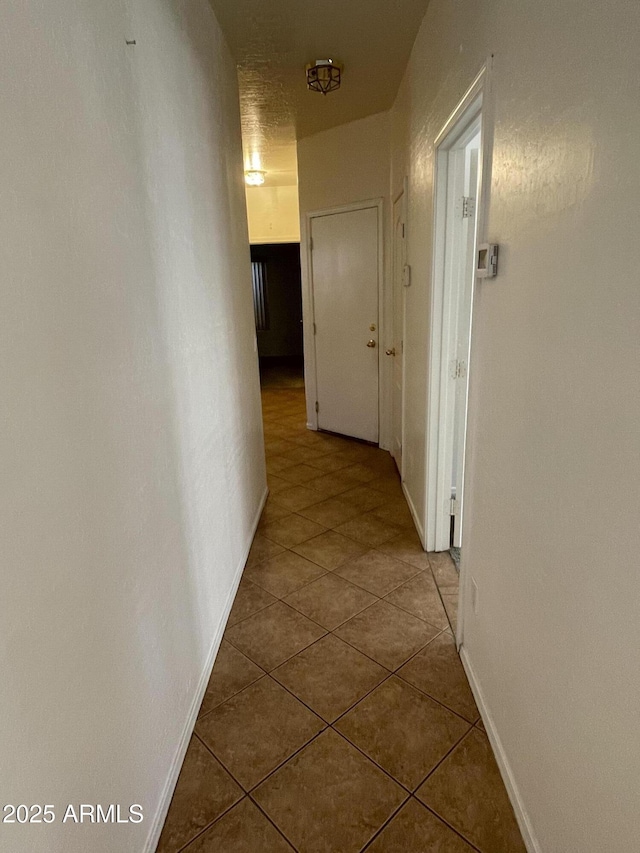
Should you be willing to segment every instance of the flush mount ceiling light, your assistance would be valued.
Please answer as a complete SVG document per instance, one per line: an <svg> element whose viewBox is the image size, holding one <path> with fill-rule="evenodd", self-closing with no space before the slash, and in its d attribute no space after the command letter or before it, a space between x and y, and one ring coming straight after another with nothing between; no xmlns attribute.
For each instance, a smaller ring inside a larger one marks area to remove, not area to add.
<svg viewBox="0 0 640 853"><path fill-rule="evenodd" d="M312 64L306 66L307 85L310 90L322 93L324 95L339 88L341 84L341 74L344 68L330 59L318 59Z"/></svg>
<svg viewBox="0 0 640 853"><path fill-rule="evenodd" d="M245 172L245 180L247 185L252 186L262 186L265 182L265 176L266 172L264 170L256 169L252 169Z"/></svg>

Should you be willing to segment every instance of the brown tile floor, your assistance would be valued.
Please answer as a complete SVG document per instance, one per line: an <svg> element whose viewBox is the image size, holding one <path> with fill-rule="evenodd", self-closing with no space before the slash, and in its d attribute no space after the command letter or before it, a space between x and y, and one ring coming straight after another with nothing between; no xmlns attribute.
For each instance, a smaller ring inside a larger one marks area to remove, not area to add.
<svg viewBox="0 0 640 853"><path fill-rule="evenodd" d="M263 404L270 496L256 535L158 847L159 853L354 853L365 850L375 853L520 853L525 849L453 641L452 630L457 600L457 574L448 554L425 554L420 546L391 457L375 447L305 429L304 389L289 386L264 390Z"/></svg>

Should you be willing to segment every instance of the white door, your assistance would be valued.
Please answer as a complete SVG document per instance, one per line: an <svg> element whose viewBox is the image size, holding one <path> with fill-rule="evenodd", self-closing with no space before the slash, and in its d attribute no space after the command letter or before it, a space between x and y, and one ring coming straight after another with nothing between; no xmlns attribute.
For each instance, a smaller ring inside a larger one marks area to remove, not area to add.
<svg viewBox="0 0 640 853"><path fill-rule="evenodd" d="M392 328L393 338L391 345L385 353L393 359L392 372L392 443L391 452L401 475L402 473L403 409L403 358L405 306L404 272L406 263L405 206L405 197L403 192L394 203L393 214L393 320Z"/></svg>
<svg viewBox="0 0 640 853"><path fill-rule="evenodd" d="M311 219L312 296L314 309L318 428L378 443L378 380L379 376L378 323L379 276L378 227L378 207L367 208L317 216Z"/></svg>

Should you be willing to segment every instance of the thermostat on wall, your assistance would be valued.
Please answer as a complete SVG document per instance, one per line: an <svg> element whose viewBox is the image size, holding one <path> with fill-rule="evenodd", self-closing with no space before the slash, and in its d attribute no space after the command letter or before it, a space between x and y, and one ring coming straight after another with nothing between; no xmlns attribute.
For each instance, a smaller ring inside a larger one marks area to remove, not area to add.
<svg viewBox="0 0 640 853"><path fill-rule="evenodd" d="M476 276L480 278L488 278L495 277L497 273L498 251L498 244L487 244L478 244L477 255L477 259Z"/></svg>

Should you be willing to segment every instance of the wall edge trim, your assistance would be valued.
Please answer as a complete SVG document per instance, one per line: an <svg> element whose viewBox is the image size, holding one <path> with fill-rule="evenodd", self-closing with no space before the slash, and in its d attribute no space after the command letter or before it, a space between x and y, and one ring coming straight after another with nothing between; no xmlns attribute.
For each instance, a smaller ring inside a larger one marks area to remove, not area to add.
<svg viewBox="0 0 640 853"><path fill-rule="evenodd" d="M424 528L410 493L406 486L405 481L401 482L402 490L410 510L411 515L418 534L422 545L426 551L425 542L425 535Z"/></svg>
<svg viewBox="0 0 640 853"><path fill-rule="evenodd" d="M166 779L157 809L153 818L150 830L143 848L143 853L154 853L165 821L187 750L197 719L197 715L206 690L238 588L256 531L270 491L266 488L263 493L251 527L251 533L236 571L220 622L213 639L183 731Z"/></svg>
<svg viewBox="0 0 640 853"><path fill-rule="evenodd" d="M463 645L460 651L460 656L483 722L511 803L528 853L544 853L534 833L532 823L525 806L524 801L516 782L515 777L494 721L487 704L480 684L466 649Z"/></svg>

